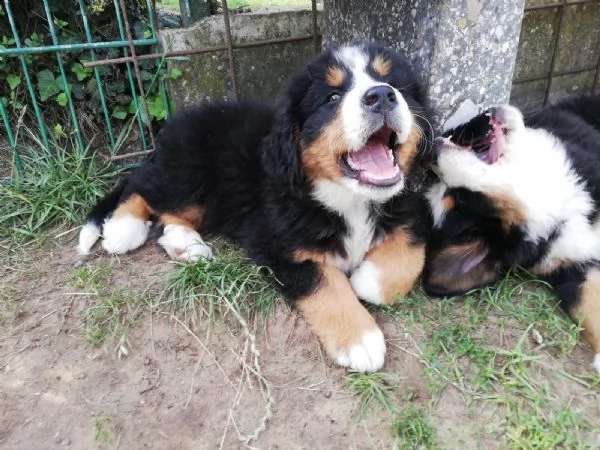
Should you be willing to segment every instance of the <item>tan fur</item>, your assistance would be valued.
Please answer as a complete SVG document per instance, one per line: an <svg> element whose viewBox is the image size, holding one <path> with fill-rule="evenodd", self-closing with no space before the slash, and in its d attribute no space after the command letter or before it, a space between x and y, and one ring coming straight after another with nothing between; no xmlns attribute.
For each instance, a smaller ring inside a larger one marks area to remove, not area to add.
<svg viewBox="0 0 600 450"><path fill-rule="evenodd" d="M449 211L455 207L455 198L451 195L446 194L442 199L442 204L445 211Z"/></svg>
<svg viewBox="0 0 600 450"><path fill-rule="evenodd" d="M346 72L341 67L330 66L327 70L326 80L329 86L338 88L343 87L345 80L346 76Z"/></svg>
<svg viewBox="0 0 600 450"><path fill-rule="evenodd" d="M391 61L388 59L378 54L374 59L372 65L373 69L375 73L382 77L389 75L391 68Z"/></svg>
<svg viewBox="0 0 600 450"><path fill-rule="evenodd" d="M507 229L523 224L527 222L527 218L524 207L520 201L503 192L490 192L486 194L492 203L499 212L498 216L506 230Z"/></svg>
<svg viewBox="0 0 600 450"><path fill-rule="evenodd" d="M365 333L378 329L375 321L368 311L363 307L354 293L345 274L334 267L326 264L320 264L319 267L322 277L320 285L314 293L296 302L298 307L329 354L334 354L337 350L349 348L359 343Z"/></svg>
<svg viewBox="0 0 600 450"><path fill-rule="evenodd" d="M294 253L294 261L298 262L311 261L318 263L324 264L330 260L330 255L326 253L308 250L296 250Z"/></svg>
<svg viewBox="0 0 600 450"><path fill-rule="evenodd" d="M421 137L420 133L416 127L413 127L410 133L406 142L401 145L397 152L399 164L400 167L404 173L408 173L417 154Z"/></svg>
<svg viewBox="0 0 600 450"><path fill-rule="evenodd" d="M144 198L140 194L135 193L130 196L125 202L121 203L113 213L113 217L133 216L134 217L143 220L144 222L148 220L152 212L150 207Z"/></svg>
<svg viewBox="0 0 600 450"><path fill-rule="evenodd" d="M303 151L301 156L306 175L310 180L327 179L335 181L341 177L341 170L339 166L339 160L342 155L347 152L348 146L344 136L341 120L337 114L333 121L324 129L319 138Z"/></svg>
<svg viewBox="0 0 600 450"><path fill-rule="evenodd" d="M579 303L571 309L570 314L574 321L578 323L580 322L584 329L584 335L593 348L596 353L600 352L600 269L591 269L588 273L585 281L581 286Z"/></svg>
<svg viewBox="0 0 600 450"><path fill-rule="evenodd" d="M199 230L201 225L204 213L204 208L197 206L191 206L180 211L160 214L159 221L163 226L171 224L183 225L196 230Z"/></svg>
<svg viewBox="0 0 600 450"><path fill-rule="evenodd" d="M373 263L379 271L379 285L383 294L383 304L392 304L398 296L406 296L413 287L423 268L425 259L425 246L412 244L410 233L404 229L399 228L385 238L383 242L370 251L365 259Z"/></svg>

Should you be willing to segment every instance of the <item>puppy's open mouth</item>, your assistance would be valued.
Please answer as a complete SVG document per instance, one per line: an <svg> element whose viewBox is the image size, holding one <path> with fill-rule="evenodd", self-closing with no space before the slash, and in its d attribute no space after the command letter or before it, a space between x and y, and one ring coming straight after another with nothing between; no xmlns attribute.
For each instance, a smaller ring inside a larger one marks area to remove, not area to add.
<svg viewBox="0 0 600 450"><path fill-rule="evenodd" d="M506 144L506 139L507 129L503 126L502 121L496 119L494 108L489 112L481 115L481 119L475 119L471 122L477 121L481 122L483 118L487 119L486 129L483 134L472 138L471 143L461 142L460 136L448 138L453 144L452 146L460 148L467 151L471 151L482 161L488 164L494 164L503 156L504 148Z"/></svg>
<svg viewBox="0 0 600 450"><path fill-rule="evenodd" d="M397 161L396 146L396 133L390 128L385 126L369 138L366 144L360 150L348 153L341 157L339 164L345 176L359 180L361 183L376 186L390 186L399 182L402 178L402 174Z"/></svg>

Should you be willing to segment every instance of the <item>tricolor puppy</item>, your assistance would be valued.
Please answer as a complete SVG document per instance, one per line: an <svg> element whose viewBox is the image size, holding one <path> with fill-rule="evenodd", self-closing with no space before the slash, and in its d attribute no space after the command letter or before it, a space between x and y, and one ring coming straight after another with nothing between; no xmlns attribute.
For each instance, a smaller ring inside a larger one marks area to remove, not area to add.
<svg viewBox="0 0 600 450"><path fill-rule="evenodd" d="M376 304L388 304L410 291L421 272L425 255L424 239L431 227L429 208L423 194L423 184L431 157L432 138L424 93L404 57L378 45L364 44L327 50L292 77L277 108L255 103L217 103L186 111L169 120L159 135L155 154L126 178L92 210L80 234L79 250L86 255L99 237L109 253L125 253L142 245L146 239L151 220L163 227L158 242L173 259L189 262L212 255L202 237L224 235L240 245L254 262L271 268L285 297L296 304L330 355L338 364L362 371L375 371L382 367L386 350L383 334L358 298Z"/></svg>
<svg viewBox="0 0 600 450"><path fill-rule="evenodd" d="M458 294L495 281L505 269L517 266L525 267L546 280L555 288L563 307L577 323L581 323L587 338L595 351L594 366L600 372L600 97L579 97L559 103L523 117L519 110L510 106L497 107L448 132L449 137L440 141L437 165L443 182L434 186L428 194L434 214L435 229L429 246L423 284L428 292L440 295Z"/></svg>

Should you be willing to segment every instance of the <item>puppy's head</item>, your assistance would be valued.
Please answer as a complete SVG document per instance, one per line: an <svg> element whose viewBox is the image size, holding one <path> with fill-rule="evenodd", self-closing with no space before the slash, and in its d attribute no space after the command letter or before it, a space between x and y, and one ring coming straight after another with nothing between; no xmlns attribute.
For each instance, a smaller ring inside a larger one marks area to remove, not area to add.
<svg viewBox="0 0 600 450"><path fill-rule="evenodd" d="M506 229L497 217L495 208L483 194L468 191L464 189L448 189L440 183L432 187L428 194L434 217L434 229L427 245L425 266L422 277L422 284L425 291L431 295L443 296L456 295L490 284L499 279L503 271L502 255L507 240Z"/></svg>
<svg viewBox="0 0 600 450"><path fill-rule="evenodd" d="M424 166L429 155L432 136L424 94L406 59L389 49L373 44L361 44L331 49L324 52L293 77L284 95L284 106L280 116L279 147L270 151L287 153L278 157L290 164L295 157L294 176L310 184L314 196L324 204L335 209L350 198L360 197L368 200L383 201L402 191L417 165Z"/></svg>

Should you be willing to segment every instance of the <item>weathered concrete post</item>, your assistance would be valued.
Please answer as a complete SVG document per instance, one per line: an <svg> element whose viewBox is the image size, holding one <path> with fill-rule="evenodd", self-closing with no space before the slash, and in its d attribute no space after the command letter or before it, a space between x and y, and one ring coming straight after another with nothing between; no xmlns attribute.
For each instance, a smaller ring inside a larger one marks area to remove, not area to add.
<svg viewBox="0 0 600 450"><path fill-rule="evenodd" d="M324 15L324 45L338 44L360 40L378 41L386 44L406 54L417 69L421 71L434 107L437 111L436 124L449 126L493 104L508 102L525 0L449 0L445 1L413 0L400 1L394 0L325 0Z"/></svg>

